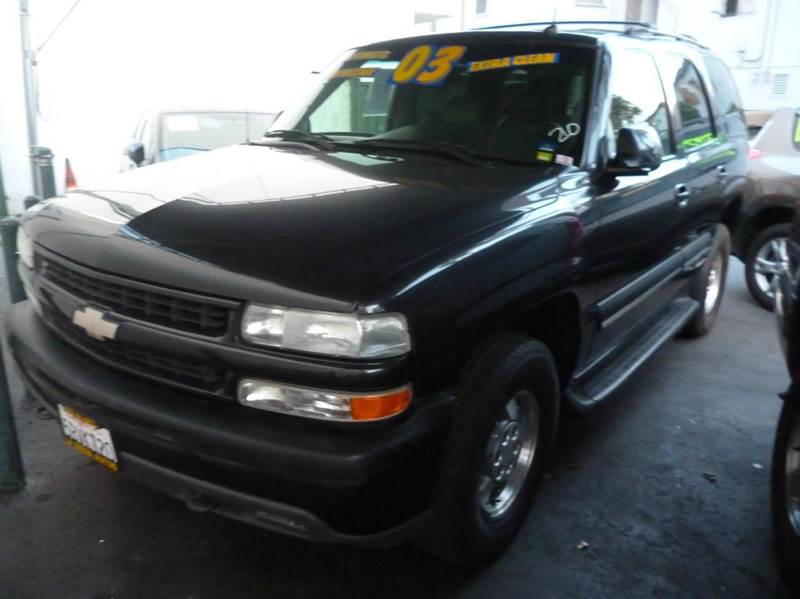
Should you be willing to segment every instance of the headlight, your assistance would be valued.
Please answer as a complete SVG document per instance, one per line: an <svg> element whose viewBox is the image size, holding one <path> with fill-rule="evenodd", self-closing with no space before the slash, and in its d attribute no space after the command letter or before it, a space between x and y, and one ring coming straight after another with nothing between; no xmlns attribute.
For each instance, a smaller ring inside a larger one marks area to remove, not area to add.
<svg viewBox="0 0 800 599"><path fill-rule="evenodd" d="M16 241L17 247L17 251L20 261L30 269L34 269L34 255L33 242L30 236L25 232L23 227L19 225L17 232L17 237Z"/></svg>
<svg viewBox="0 0 800 599"><path fill-rule="evenodd" d="M320 312L250 304L245 309L242 325L242 334L245 340L254 344L321 354L355 358L384 358L402 355L410 351L411 345L406 322L402 315L390 313L367 315Z"/></svg>
<svg viewBox="0 0 800 599"><path fill-rule="evenodd" d="M18 273L27 298L30 299L37 313L42 314L42 308L39 299L36 294L30 279L30 275L34 268L33 241L20 225L17 231L17 251L20 264L16 265L16 269Z"/></svg>
<svg viewBox="0 0 800 599"><path fill-rule="evenodd" d="M369 393L357 393L310 388L288 385L257 379L241 379L238 389L238 401L245 406L292 415L337 421L366 421L383 419L404 411L409 405L412 394L410 385L383 392Z"/></svg>

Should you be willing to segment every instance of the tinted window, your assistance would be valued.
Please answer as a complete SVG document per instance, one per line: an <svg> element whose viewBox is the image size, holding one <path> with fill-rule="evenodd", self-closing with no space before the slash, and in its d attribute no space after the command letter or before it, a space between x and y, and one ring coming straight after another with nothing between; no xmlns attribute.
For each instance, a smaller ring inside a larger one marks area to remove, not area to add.
<svg viewBox="0 0 800 599"><path fill-rule="evenodd" d="M374 147L409 142L418 145L445 144L457 146L481 158L518 162L522 164L551 163L570 165L578 162L581 156L589 87L594 61L594 51L587 48L555 45L551 42L492 42L477 40L466 45L436 46L402 41L348 52L320 78L321 84L314 97L280 116L274 129L298 129L332 136L340 144L369 141Z"/></svg>
<svg viewBox="0 0 800 599"><path fill-rule="evenodd" d="M704 59L709 75L714 94L714 103L719 115L726 115L741 112L741 103L736 86L730 73L722 61L713 57L707 56Z"/></svg>
<svg viewBox="0 0 800 599"><path fill-rule="evenodd" d="M611 84L611 112L610 117L614 141L620 128L635 125L649 124L658 132L665 154L673 152L670 136L669 117L663 88L654 61L649 54L639 51L625 51L613 56Z"/></svg>
<svg viewBox="0 0 800 599"><path fill-rule="evenodd" d="M666 85L672 85L675 91L678 111L678 129L676 139L679 148L689 151L710 141L714 137L708 100L697 70L691 62L677 55L667 54L664 60L662 72Z"/></svg>

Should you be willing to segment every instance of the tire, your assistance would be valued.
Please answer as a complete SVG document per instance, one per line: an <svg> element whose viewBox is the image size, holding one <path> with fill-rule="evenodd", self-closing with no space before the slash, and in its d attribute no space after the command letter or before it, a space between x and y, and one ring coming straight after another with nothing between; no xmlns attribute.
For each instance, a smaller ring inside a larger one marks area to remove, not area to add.
<svg viewBox="0 0 800 599"><path fill-rule="evenodd" d="M757 262L761 252L766 252L766 258L778 258L778 262L784 261L786 257L784 243L782 256L772 255L776 253L770 250L770 245L773 241L789 238L790 223L783 223L770 226L759 233L750 244L745 255L745 266L746 282L751 295L760 306L770 311L774 309L774 296L768 287L764 290L764 284L770 285L775 273L759 272Z"/></svg>
<svg viewBox="0 0 800 599"><path fill-rule="evenodd" d="M559 383L552 355L544 344L521 334L504 333L494 338L468 363L460 385L440 476L433 501L434 549L437 554L456 563L473 566L482 565L494 559L506 548L524 522L544 473L545 464L555 440L559 421ZM490 471L495 475L508 478L506 483L493 482L488 476ZM514 445L514 414L518 425L518 444ZM499 458L492 467L488 459L490 450ZM537 433L533 440L524 432L535 428ZM503 465L516 464L510 473ZM509 433L510 443L502 443Z"/></svg>
<svg viewBox="0 0 800 599"><path fill-rule="evenodd" d="M724 225L718 225L709 255L704 263L692 276L689 286L689 296L700 303L700 309L687 323L680 334L685 337L696 338L706 335L713 327L716 321L724 293L727 276L731 243L729 231ZM709 295L712 291L712 277L715 282L716 288L713 298Z"/></svg>
<svg viewBox="0 0 800 599"><path fill-rule="evenodd" d="M795 592L800 592L800 512L800 506L795 502L791 513L795 514L794 521L790 516L789 502L787 491L787 461L796 466L800 457L800 451L794 448L800 447L800 400L787 398L784 403L778 424L773 453L771 488L772 518L774 543L779 565L787 582ZM797 488L789 489L793 496L797 492ZM788 459L790 453L798 454Z"/></svg>

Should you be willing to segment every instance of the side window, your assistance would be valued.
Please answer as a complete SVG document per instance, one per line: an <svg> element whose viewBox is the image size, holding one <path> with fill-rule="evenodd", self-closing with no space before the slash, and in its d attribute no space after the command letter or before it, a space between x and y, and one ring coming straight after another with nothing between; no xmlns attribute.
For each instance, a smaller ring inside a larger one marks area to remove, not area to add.
<svg viewBox="0 0 800 599"><path fill-rule="evenodd" d="M704 61L709 76L714 98L713 103L717 117L721 123L721 131L716 132L721 136L726 135L730 138L748 138L747 126L742 113L742 105L737 87L729 70L721 60L712 56L704 56Z"/></svg>
<svg viewBox="0 0 800 599"><path fill-rule="evenodd" d="M729 71L723 62L715 57L705 56L704 61L710 77L711 83L714 93L714 103L719 115L727 115L740 112L742 107L737 88Z"/></svg>
<svg viewBox="0 0 800 599"><path fill-rule="evenodd" d="M676 95L678 118L678 128L676 139L678 147L686 151L690 151L705 144L714 138L713 127L708 99L696 67L689 60L674 54L666 54L664 60L664 67L663 72L666 85L672 85Z"/></svg>
<svg viewBox="0 0 800 599"><path fill-rule="evenodd" d="M144 150L145 160L150 160L152 153L152 137L150 121L148 118L144 123L141 130L140 135L140 140L144 146Z"/></svg>
<svg viewBox="0 0 800 599"><path fill-rule="evenodd" d="M665 154L673 153L667 105L661 81L652 56L642 51L628 50L612 56L612 71L610 84L611 102L610 122L613 135L612 139L616 140L619 129L627 126L646 124L651 126L658 132Z"/></svg>

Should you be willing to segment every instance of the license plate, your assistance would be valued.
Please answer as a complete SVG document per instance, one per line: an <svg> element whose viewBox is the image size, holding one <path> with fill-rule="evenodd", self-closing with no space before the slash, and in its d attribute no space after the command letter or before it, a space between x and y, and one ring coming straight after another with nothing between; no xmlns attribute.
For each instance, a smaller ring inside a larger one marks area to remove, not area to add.
<svg viewBox="0 0 800 599"><path fill-rule="evenodd" d="M118 460L109 430L98 426L93 420L80 414L69 408L59 404L58 406L61 424L66 443L81 453L93 459L114 471L118 471Z"/></svg>

